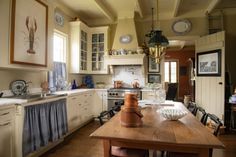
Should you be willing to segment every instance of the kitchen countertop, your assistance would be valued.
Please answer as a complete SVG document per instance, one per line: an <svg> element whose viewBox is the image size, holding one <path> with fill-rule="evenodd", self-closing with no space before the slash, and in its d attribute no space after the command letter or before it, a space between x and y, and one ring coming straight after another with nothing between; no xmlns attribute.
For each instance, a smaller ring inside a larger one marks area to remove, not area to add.
<svg viewBox="0 0 236 157"><path fill-rule="evenodd" d="M8 98L0 98L0 106L4 106L18 104L27 103L27 100L20 99Z"/></svg>
<svg viewBox="0 0 236 157"><path fill-rule="evenodd" d="M58 91L54 93L57 94L64 94L71 95L85 92L92 91L106 91L109 89L104 89L94 88L96 89L93 88L91 89L76 89L65 91Z"/></svg>
<svg viewBox="0 0 236 157"><path fill-rule="evenodd" d="M26 100L28 99L24 99L8 98L0 98L0 107L2 106L6 106L18 104L23 104L30 103ZM98 89L77 89L65 91L59 91L52 93L55 94L64 94L71 95L85 92L92 91L105 91L108 89L100 89L96 88Z"/></svg>

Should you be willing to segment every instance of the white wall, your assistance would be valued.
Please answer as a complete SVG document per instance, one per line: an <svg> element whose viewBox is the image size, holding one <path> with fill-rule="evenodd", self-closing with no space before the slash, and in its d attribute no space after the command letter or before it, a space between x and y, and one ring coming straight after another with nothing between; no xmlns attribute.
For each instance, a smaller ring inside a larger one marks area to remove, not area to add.
<svg viewBox="0 0 236 157"><path fill-rule="evenodd" d="M224 99L225 93L225 83L224 85L225 79L225 46L224 48L225 42L225 32L221 32L209 35L199 38L196 42L196 53L199 54L203 52L219 49L221 49L221 76L216 76L212 77L208 76L196 76L196 102L198 105L203 107L206 111L206 112L214 114L218 116L219 118L224 119L224 105L225 97Z"/></svg>

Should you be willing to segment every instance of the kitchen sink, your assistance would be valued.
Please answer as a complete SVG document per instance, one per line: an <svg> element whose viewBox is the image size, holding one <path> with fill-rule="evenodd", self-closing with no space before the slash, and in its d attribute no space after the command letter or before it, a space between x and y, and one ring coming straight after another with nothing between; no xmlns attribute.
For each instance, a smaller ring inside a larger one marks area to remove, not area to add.
<svg viewBox="0 0 236 157"><path fill-rule="evenodd" d="M11 96L7 98L22 99L24 99L28 101L29 102L37 101L41 100L54 98L59 97L65 96L68 94L57 94L49 93L41 94L43 93L40 93L36 94L31 94L16 96Z"/></svg>

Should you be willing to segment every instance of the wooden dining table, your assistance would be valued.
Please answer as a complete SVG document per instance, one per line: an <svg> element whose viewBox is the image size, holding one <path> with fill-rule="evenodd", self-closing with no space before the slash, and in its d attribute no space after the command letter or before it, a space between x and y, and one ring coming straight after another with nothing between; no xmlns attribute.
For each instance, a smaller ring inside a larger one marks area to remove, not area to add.
<svg viewBox="0 0 236 157"><path fill-rule="evenodd" d="M209 157L209 151L214 148L221 149L225 147L223 143L216 137L189 112L187 115L176 121L168 120L161 116L161 114L157 111L163 108L177 108L188 111L186 107L182 103L178 102L169 102L164 104L152 105L147 105L140 110L143 115L142 119L143 123L141 127L125 127L120 124L120 112L103 125L93 132L90 137L99 139L103 140L104 153L104 157L111 157L111 146L116 146L130 148L148 149L165 151L176 152L196 153L200 157Z"/></svg>

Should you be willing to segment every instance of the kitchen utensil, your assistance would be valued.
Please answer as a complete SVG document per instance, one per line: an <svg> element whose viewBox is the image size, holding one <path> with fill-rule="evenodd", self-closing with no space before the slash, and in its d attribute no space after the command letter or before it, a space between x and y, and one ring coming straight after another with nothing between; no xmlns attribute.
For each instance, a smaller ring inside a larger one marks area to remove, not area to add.
<svg viewBox="0 0 236 157"><path fill-rule="evenodd" d="M2 97L4 93L2 92L0 92L0 99Z"/></svg>
<svg viewBox="0 0 236 157"><path fill-rule="evenodd" d="M114 81L114 88L122 88L122 81Z"/></svg>
<svg viewBox="0 0 236 157"><path fill-rule="evenodd" d="M14 82L13 80L10 84L10 89L14 95L21 95L24 91L26 88L26 82L23 80L15 80Z"/></svg>
<svg viewBox="0 0 236 157"><path fill-rule="evenodd" d="M133 88L139 88L140 85L138 79L135 79L132 84Z"/></svg>

